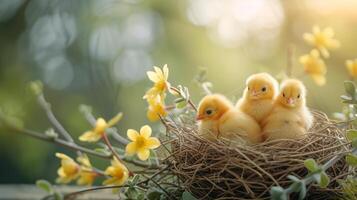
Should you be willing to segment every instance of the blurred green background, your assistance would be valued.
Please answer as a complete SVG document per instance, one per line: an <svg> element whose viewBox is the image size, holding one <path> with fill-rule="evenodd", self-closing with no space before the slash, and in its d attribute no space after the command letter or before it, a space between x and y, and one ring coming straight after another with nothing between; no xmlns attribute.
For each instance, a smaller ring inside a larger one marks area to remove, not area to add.
<svg viewBox="0 0 357 200"><path fill-rule="evenodd" d="M328 66L327 83L323 88L318 86L307 76L302 77L308 88L308 105L330 114L342 110L339 96L343 91L343 80L347 79L348 75L344 64L345 60L357 57L357 0L298 0L290 1L268 0L180 0L36 0L1 0L0 5L0 105L3 111L24 121L26 127L43 132L51 126L28 88L28 83L33 80L41 80L45 85L45 94L58 118L75 138L90 127L78 110L80 103L92 106L96 115L109 119L119 111L124 112L124 118L117 127L124 136L128 128L138 129L145 124L150 124L146 118L146 103L141 97L152 84L146 77L146 73L153 65L162 66L167 63L170 70L169 81L175 85L182 84L190 88L193 100L197 103L202 96L202 91L193 80L201 67L207 68L207 77L213 84L213 91L222 93L233 99L237 99L242 93L245 78L252 73L266 71L278 76L285 70L287 61L287 50L291 45L295 46L293 75L301 75L302 67L298 62L298 56L309 52L311 48L302 40L303 32L311 32L312 25L331 26L335 30L337 39L341 42L341 48L331 52L331 57L326 61ZM73 156L74 154L50 144L10 132L2 130L0 134L0 183L31 183L40 178L54 180L59 163L53 152L60 151Z"/></svg>

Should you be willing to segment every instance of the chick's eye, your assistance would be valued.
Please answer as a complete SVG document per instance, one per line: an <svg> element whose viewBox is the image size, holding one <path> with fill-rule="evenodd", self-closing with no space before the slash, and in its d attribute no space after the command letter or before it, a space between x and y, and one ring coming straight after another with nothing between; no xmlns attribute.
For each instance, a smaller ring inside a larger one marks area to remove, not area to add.
<svg viewBox="0 0 357 200"><path fill-rule="evenodd" d="M214 112L211 110L206 110L206 114L209 115L210 115Z"/></svg>
<svg viewBox="0 0 357 200"><path fill-rule="evenodd" d="M300 94L296 97L299 98L300 98Z"/></svg>
<svg viewBox="0 0 357 200"><path fill-rule="evenodd" d="M283 97L285 97L285 93L283 93Z"/></svg>
<svg viewBox="0 0 357 200"><path fill-rule="evenodd" d="M266 86L265 88L264 86L261 90L264 92L267 90Z"/></svg>

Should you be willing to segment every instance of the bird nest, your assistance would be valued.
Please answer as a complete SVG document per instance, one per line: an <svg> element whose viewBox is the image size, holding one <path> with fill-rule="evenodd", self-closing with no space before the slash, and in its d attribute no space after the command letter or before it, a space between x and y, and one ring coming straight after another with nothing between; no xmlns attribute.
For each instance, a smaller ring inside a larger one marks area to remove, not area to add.
<svg viewBox="0 0 357 200"><path fill-rule="evenodd" d="M168 127L171 133L175 134L178 137L172 143L172 147L170 159L172 166L171 171L177 175L183 183L184 187L199 199L269 199L271 187L276 186L288 187L292 182L286 177L291 174L302 179L308 172L303 163L305 159L311 158L315 159L318 164L323 164L336 155L350 151L351 147L345 136L343 126L330 120L324 113L314 111L314 125L309 131L309 135L307 138L298 140L287 140L271 141L252 146L241 144L233 146L224 141L211 142L197 135L197 127L192 123L173 124L167 123ZM341 191L337 182L338 179L344 179L349 173L349 169L343 158L325 172L330 176L331 181L327 188L321 188L313 184L308 187L307 199L331 199Z"/></svg>

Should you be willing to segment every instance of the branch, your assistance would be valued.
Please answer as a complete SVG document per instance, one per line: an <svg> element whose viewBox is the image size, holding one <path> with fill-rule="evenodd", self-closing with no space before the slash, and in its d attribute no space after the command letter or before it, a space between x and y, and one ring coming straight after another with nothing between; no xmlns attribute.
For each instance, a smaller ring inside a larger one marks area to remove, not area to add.
<svg viewBox="0 0 357 200"><path fill-rule="evenodd" d="M111 151L113 156L117 158L118 160L119 161L123 163L123 162L119 155L118 154L113 148L105 132L103 135L103 139L107 146L110 150Z"/></svg>
<svg viewBox="0 0 357 200"><path fill-rule="evenodd" d="M45 134L30 130L16 127L8 123L3 117L4 116L0 116L0 118L9 129L21 134L27 135L34 138L51 143L53 143L71 150L80 151L88 154L94 156L105 159L110 159L112 156L112 154L104 154L78 145L74 143L63 140L64 139L56 138L52 137ZM120 158L124 161L128 163L131 163L142 168L155 169L161 168L161 166L159 165L154 164L150 164L135 160L132 160L124 156L120 156Z"/></svg>
<svg viewBox="0 0 357 200"><path fill-rule="evenodd" d="M325 171L331 167L337 162L344 157L347 153L342 153L344 154L339 154L335 156L327 162L321 167L322 171ZM316 172L310 174L301 180L306 186L314 181L313 175L320 172ZM287 194L288 195L294 192L295 190L295 184L291 184L288 188L285 189L285 191ZM356 154L357 152L357 148L353 148L352 151L353 154Z"/></svg>
<svg viewBox="0 0 357 200"><path fill-rule="evenodd" d="M96 122L96 119L92 113L91 114L90 108L84 105L81 105L80 110L80 111L84 116L89 123L94 127ZM109 134L117 141L123 145L127 145L129 142L126 138L122 137L115 129L111 128L107 128L106 130L108 134Z"/></svg>
<svg viewBox="0 0 357 200"><path fill-rule="evenodd" d="M67 199L71 199L70 197L76 196L81 194L93 191L107 189L115 189L119 188L130 187L129 185L124 185L120 186L102 186L94 187L82 190L75 192L74 192L64 195L64 199L66 200Z"/></svg>
<svg viewBox="0 0 357 200"><path fill-rule="evenodd" d="M191 100L192 99L188 99L188 102L193 109L197 112L197 108ZM183 96L180 91L176 88L171 86L170 89L172 90L181 96Z"/></svg>
<svg viewBox="0 0 357 200"><path fill-rule="evenodd" d="M45 112L48 118L51 123L64 138L68 141L74 143L74 141L70 134L69 134L57 119L54 115L52 111L51 106L46 100L43 94L44 93L42 93L38 95L37 98L39 104Z"/></svg>
<svg viewBox="0 0 357 200"><path fill-rule="evenodd" d="M59 138L54 138L50 136L30 130L25 129L21 129L13 127L10 127L10 129L15 131L16 132L30 136L34 138L42 140L48 142L60 145L61 146L68 148L68 149L80 151L94 156L102 158L109 159L111 158L111 154L103 154L87 148L83 147L71 142L69 142Z"/></svg>

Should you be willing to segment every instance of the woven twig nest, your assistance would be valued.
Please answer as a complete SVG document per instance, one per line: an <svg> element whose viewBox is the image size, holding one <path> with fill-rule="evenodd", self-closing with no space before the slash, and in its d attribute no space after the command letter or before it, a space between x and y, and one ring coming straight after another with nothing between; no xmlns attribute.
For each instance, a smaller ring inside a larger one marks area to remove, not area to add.
<svg viewBox="0 0 357 200"><path fill-rule="evenodd" d="M268 199L270 188L279 185L283 187L289 186L291 182L286 176L293 175L300 178L306 176L308 172L303 163L305 159L312 158L316 160L318 164L323 164L336 155L350 151L351 147L345 137L344 132L339 124L332 121L324 114L317 111L313 111L315 123L309 132L309 137L299 140L283 140L267 142L252 146L248 146L243 144L232 147L224 141L214 143L202 138L196 134L197 128L193 123L169 125L170 131L178 136L173 142L171 159L172 165L172 171L179 176L185 188L198 198L203 199ZM348 165L342 159L328 169L326 173L330 176L331 181L327 188L323 189L315 185L310 185L307 199L330 199L340 191L336 180L345 178L349 173Z"/></svg>

